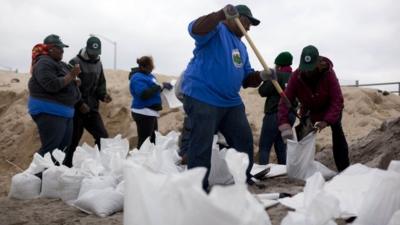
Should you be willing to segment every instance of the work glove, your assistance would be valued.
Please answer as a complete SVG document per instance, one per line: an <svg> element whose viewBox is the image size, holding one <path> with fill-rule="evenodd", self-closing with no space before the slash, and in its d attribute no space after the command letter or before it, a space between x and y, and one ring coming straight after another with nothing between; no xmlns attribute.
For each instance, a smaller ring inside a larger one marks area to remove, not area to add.
<svg viewBox="0 0 400 225"><path fill-rule="evenodd" d="M168 82L163 82L162 85L162 89L172 90L173 86L173 85Z"/></svg>
<svg viewBox="0 0 400 225"><path fill-rule="evenodd" d="M112 101L112 99L110 95L108 94L106 94L103 99L103 102L108 103Z"/></svg>
<svg viewBox="0 0 400 225"><path fill-rule="evenodd" d="M287 144L287 139L293 139L294 136L293 133L291 125L287 123L281 125L277 128L280 130L282 138L285 144L286 142Z"/></svg>
<svg viewBox="0 0 400 225"><path fill-rule="evenodd" d="M263 81L272 80L277 80L277 78L276 71L273 69L267 69L269 70L264 70L260 72L260 76Z"/></svg>
<svg viewBox="0 0 400 225"><path fill-rule="evenodd" d="M319 121L315 123L314 126L319 132L328 126L327 122L323 121Z"/></svg>
<svg viewBox="0 0 400 225"><path fill-rule="evenodd" d="M235 6L234 6L230 4L227 5L222 9L225 15L225 17L227 20L237 18L239 17L239 14Z"/></svg>
<svg viewBox="0 0 400 225"><path fill-rule="evenodd" d="M79 112L83 114L86 114L90 112L90 108L86 103L82 103L79 107Z"/></svg>

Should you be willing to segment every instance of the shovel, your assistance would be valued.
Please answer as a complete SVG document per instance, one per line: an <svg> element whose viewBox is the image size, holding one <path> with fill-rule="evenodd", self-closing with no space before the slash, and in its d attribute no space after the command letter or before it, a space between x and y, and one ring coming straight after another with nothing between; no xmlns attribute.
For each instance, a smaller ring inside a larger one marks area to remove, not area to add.
<svg viewBox="0 0 400 225"><path fill-rule="evenodd" d="M295 127L296 136L297 138L297 142L299 142L305 137L309 134L313 132L316 132L316 128L313 125L309 117L308 117L300 119L300 123Z"/></svg>
<svg viewBox="0 0 400 225"><path fill-rule="evenodd" d="M265 70L269 70L269 68L263 58L254 44L252 40L243 26L239 19L240 18L234 18L234 20L236 24L239 28L245 37L247 41L253 50L264 69ZM272 80L272 83L275 88L281 97L282 98L283 98L288 108L292 108L292 104L291 103L284 92L283 91L279 84L276 80Z"/></svg>

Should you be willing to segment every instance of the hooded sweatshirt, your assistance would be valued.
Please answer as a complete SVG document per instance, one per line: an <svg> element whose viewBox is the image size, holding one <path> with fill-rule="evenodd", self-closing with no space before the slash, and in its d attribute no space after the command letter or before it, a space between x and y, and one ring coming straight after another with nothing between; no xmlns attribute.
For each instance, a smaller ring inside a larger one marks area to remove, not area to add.
<svg viewBox="0 0 400 225"><path fill-rule="evenodd" d="M344 107L344 101L338 80L333 69L333 63L327 58L322 56L322 60L329 66L325 70L315 75L311 78L306 78L298 69L293 73L285 90L285 93L291 102L293 102L297 98L301 105L300 112L300 116L303 116L309 113L311 121L314 123L318 121L324 121L331 125L337 122ZM281 98L279 105L279 111L278 115L279 119L279 124L289 123L288 113L289 109Z"/></svg>
<svg viewBox="0 0 400 225"><path fill-rule="evenodd" d="M82 94L82 97L76 106L79 107L82 103L86 103L92 111L98 111L99 104L99 100L103 101L106 94L107 94L106 87L106 82L105 78L102 64L99 56L95 59L90 59L87 54L86 48L82 48L76 57L70 60L70 64L73 65L79 64L82 72L77 76L81 79L81 84L79 88Z"/></svg>
<svg viewBox="0 0 400 225"><path fill-rule="evenodd" d="M263 82L261 86L257 89L261 97L267 97L264 108L264 112L265 114L269 114L278 112L278 107L280 99L281 98L279 94L270 80L268 80ZM292 68L290 66L286 66L284 67L280 67L277 71L277 80L280 86L284 91L286 87L292 72ZM292 103L293 107L297 106L296 101Z"/></svg>

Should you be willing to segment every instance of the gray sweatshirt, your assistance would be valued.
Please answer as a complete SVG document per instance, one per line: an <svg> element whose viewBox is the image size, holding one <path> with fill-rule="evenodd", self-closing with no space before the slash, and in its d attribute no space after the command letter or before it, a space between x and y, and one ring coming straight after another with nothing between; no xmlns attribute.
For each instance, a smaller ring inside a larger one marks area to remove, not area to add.
<svg viewBox="0 0 400 225"><path fill-rule="evenodd" d="M68 106L73 107L80 98L80 92L74 81L65 86L64 83L64 77L69 71L67 65L63 62L58 62L46 55L44 55L39 57L39 58L33 69L32 75L29 81L28 86L30 96L39 99L48 100L52 102L59 103Z"/></svg>

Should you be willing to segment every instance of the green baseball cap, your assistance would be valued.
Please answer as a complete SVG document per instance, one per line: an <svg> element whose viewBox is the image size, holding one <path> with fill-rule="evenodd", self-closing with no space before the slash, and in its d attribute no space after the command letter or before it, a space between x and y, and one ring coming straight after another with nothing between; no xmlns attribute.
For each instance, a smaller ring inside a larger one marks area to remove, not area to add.
<svg viewBox="0 0 400 225"><path fill-rule="evenodd" d="M253 26L256 26L260 24L260 21L258 19L254 18L252 14L250 9L245 5L238 5L234 7L238 10L239 15L246 16L250 21Z"/></svg>
<svg viewBox="0 0 400 225"><path fill-rule="evenodd" d="M87 41L86 50L88 54L93 55L100 55L101 53L101 43L100 39L94 36L91 36Z"/></svg>
<svg viewBox="0 0 400 225"><path fill-rule="evenodd" d="M311 45L304 47L302 51L300 62L299 70L305 72L314 70L319 60L319 54L318 50L315 46Z"/></svg>
<svg viewBox="0 0 400 225"><path fill-rule="evenodd" d="M62 48L69 47L69 46L63 43L58 35L52 34L50 35L45 38L43 43L45 44L54 45Z"/></svg>

